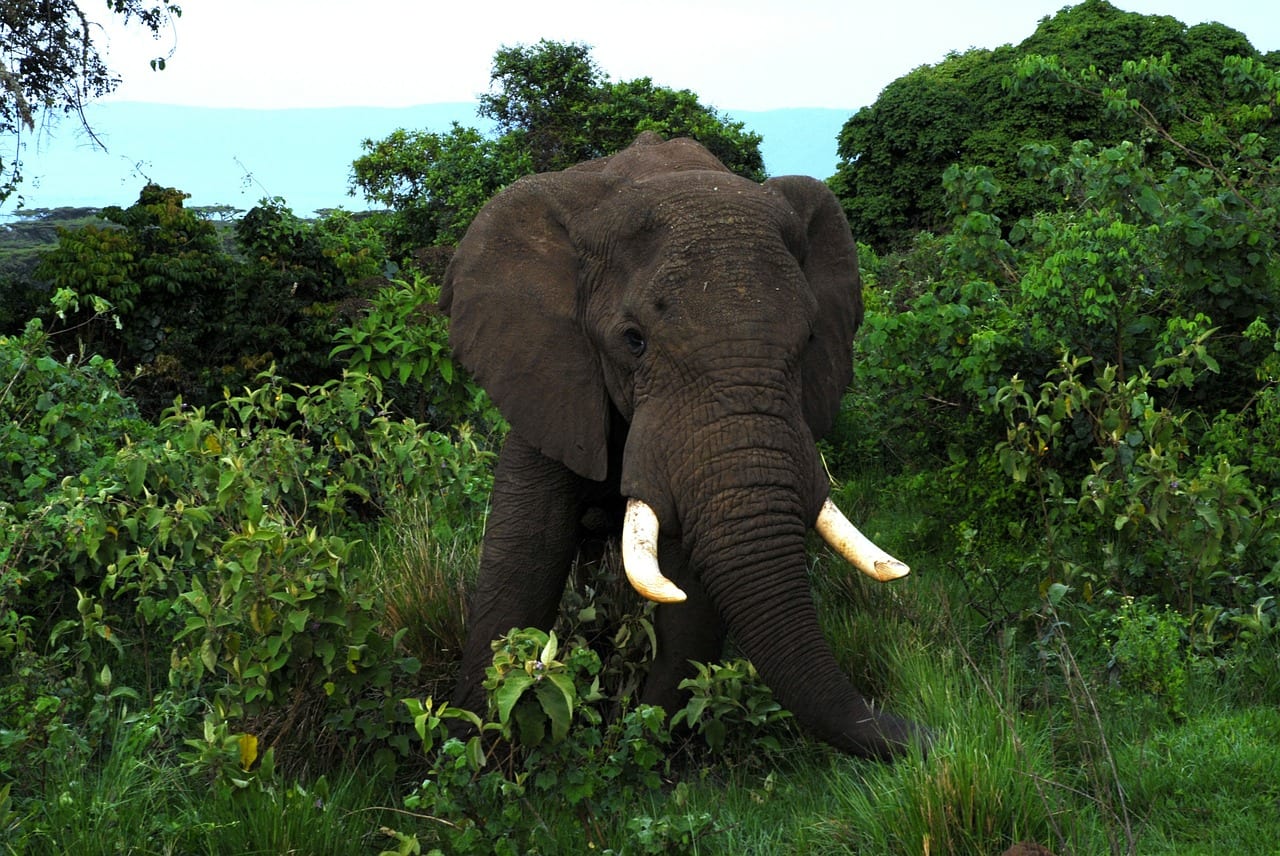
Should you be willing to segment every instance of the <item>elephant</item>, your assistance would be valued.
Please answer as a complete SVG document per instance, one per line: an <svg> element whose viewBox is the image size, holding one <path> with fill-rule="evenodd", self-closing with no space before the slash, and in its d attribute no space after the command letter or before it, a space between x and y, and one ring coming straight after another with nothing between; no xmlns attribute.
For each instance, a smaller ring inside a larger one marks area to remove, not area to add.
<svg viewBox="0 0 1280 856"><path fill-rule="evenodd" d="M788 711L813 734L853 756L889 760L924 742L925 729L871 705L842 672L822 632L807 576L806 536L815 525L852 563L881 580L901 577L909 568L864 538L829 501L830 482L815 442L831 427L852 374L851 340L863 314L856 245L837 198L818 180L793 175L756 183L731 173L699 143L646 133L614 155L518 180L487 202L460 241L445 273L438 305L450 318L450 344L456 358L484 388L510 425L497 461L477 583L471 599L454 705L483 711L482 679L492 656L491 642L515 627L551 628L575 557L586 539L620 533L626 575L641 594L659 602L652 616L658 648L638 701L676 711L685 704L678 683L693 672L690 662L719 660L728 634Z"/></svg>

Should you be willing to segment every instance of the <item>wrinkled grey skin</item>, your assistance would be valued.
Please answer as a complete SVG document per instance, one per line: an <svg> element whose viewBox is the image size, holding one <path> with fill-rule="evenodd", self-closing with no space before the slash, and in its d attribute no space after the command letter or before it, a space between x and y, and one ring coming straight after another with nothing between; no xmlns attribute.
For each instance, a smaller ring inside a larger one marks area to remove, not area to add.
<svg viewBox="0 0 1280 856"><path fill-rule="evenodd" d="M620 521L624 498L641 498L655 510L661 523L660 557L664 573L688 594L688 601L656 609L657 657L640 700L674 710L684 704L676 684L690 673L688 660L716 661L728 630L785 707L829 744L864 757L891 758L919 734L914 725L871 708L839 668L821 631L806 577L805 541L830 485L816 452L815 439L829 429L851 376L850 342L863 314L854 243L837 199L817 180L789 176L757 184L734 175L697 143L646 134L617 155L519 181L488 202L464 237L446 274L440 305L452 317L451 342L457 356L489 393L512 426L498 463L477 591L473 596L456 704L482 711L484 668L492 661L490 642L514 627L551 627L572 562L584 539L601 537L583 519Z"/></svg>

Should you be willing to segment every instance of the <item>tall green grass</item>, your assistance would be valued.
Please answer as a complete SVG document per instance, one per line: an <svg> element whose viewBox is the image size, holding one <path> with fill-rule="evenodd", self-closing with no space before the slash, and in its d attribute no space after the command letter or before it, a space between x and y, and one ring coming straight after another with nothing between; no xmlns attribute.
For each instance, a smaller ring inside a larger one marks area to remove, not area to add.
<svg viewBox="0 0 1280 856"><path fill-rule="evenodd" d="M478 536L465 532L444 543L431 535L430 510L426 502L400 497L394 504L376 539L370 562L369 584L381 592L385 611L385 627L389 636L404 630L400 645L423 663L421 673L433 691L445 691L450 684L465 638L466 597L476 575L479 559Z"/></svg>
<svg viewBox="0 0 1280 856"><path fill-rule="evenodd" d="M7 822L0 824L0 854L59 853L95 856L170 854L341 854L367 852L384 837L378 831L396 800L390 782L360 770L336 771L332 781L323 775L304 785L260 769L231 788L181 763L173 732L153 717L125 714L116 724L110 745L98 752L70 753L49 769L33 797L9 806Z"/></svg>

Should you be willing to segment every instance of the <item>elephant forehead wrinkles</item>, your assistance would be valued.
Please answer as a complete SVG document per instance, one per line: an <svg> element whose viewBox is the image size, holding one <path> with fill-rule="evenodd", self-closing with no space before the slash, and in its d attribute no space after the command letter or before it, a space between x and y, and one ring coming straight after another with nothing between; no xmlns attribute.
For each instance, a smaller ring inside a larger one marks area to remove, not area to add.
<svg viewBox="0 0 1280 856"><path fill-rule="evenodd" d="M597 322L607 318L610 331L618 315L640 325L649 341L678 349L680 341L729 332L745 340L784 341L795 348L809 337L817 315L817 301L802 271L800 257L805 238L797 216L781 195L728 173L688 172L623 185L599 208L585 215L577 232L583 265L580 270Z"/></svg>
<svg viewBox="0 0 1280 856"><path fill-rule="evenodd" d="M786 298L788 302L803 289L804 282L798 260L789 249L778 223L730 209L669 223L660 238L661 248L654 256L652 279L654 287L669 292L667 296L736 304L749 297L756 301Z"/></svg>
<svg viewBox="0 0 1280 856"><path fill-rule="evenodd" d="M695 235L738 227L759 238L766 234L781 235L785 229L798 227L793 211L780 203L779 198L762 187L742 179L737 179L731 184L719 175L718 180L694 182L675 181L662 185L662 194L650 194L652 218L669 226L674 234Z"/></svg>
<svg viewBox="0 0 1280 856"><path fill-rule="evenodd" d="M758 248L744 247L738 243L712 240L684 248L666 257L655 272L651 286L654 299L660 299L670 307L666 317L673 328L685 333L710 329L729 335L764 341L780 338L807 337L817 311L816 300L808 291L798 265L786 253L761 253Z"/></svg>

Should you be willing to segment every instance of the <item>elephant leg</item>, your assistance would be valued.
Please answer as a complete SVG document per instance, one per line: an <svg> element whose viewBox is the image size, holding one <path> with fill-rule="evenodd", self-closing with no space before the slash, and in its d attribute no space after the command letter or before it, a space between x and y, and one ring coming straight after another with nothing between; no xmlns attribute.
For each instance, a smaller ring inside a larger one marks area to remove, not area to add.
<svg viewBox="0 0 1280 856"><path fill-rule="evenodd" d="M499 456L477 583L471 598L461 670L452 704L483 714L486 705L482 685L486 669L492 662L491 642L515 628L532 627L550 630L554 622L577 547L581 498L584 492L584 480L559 462L546 457L513 429L509 434Z"/></svg>
<svg viewBox="0 0 1280 856"><path fill-rule="evenodd" d="M688 596L685 602L659 605L654 611L654 618L657 647L654 660L640 698L641 703L663 707L670 716L687 703L689 693L679 689L679 683L695 673L689 661L717 662L722 658L725 639L725 628L717 610L703 586L688 574L680 574L678 583ZM664 567L671 568L673 563L665 553L673 551L664 551L663 560Z"/></svg>

